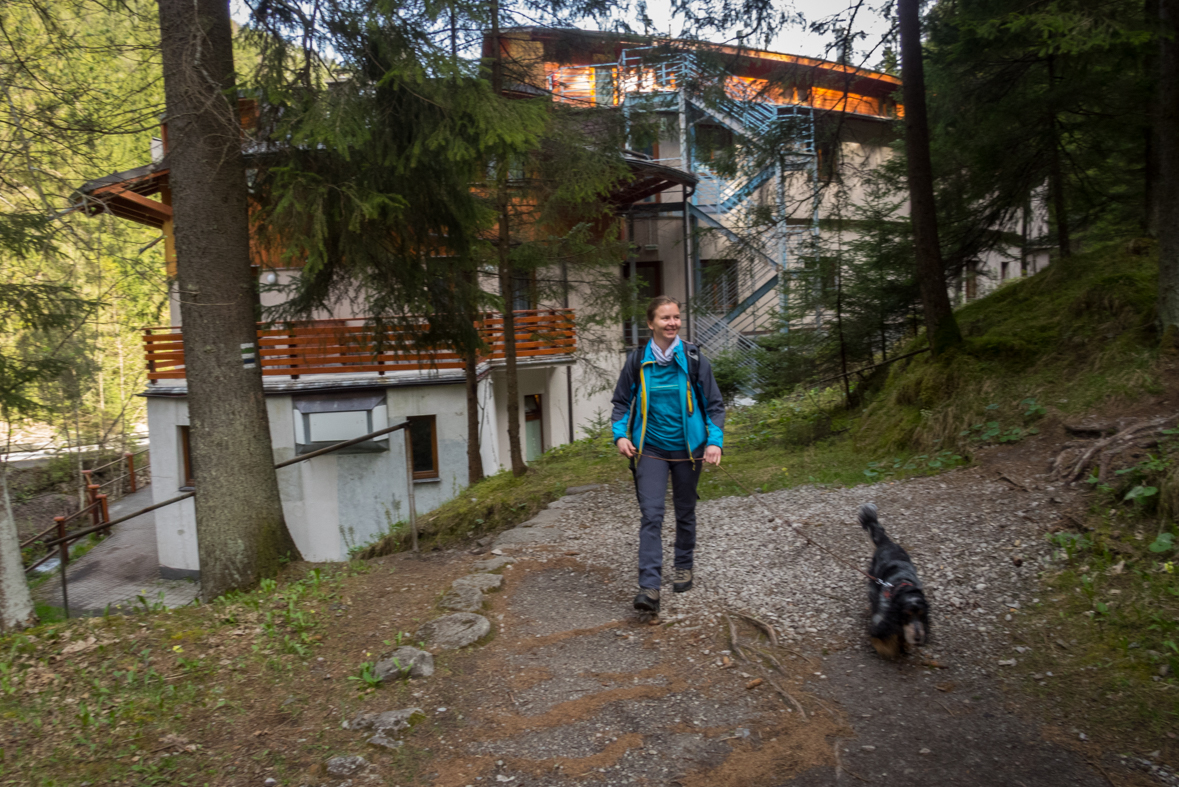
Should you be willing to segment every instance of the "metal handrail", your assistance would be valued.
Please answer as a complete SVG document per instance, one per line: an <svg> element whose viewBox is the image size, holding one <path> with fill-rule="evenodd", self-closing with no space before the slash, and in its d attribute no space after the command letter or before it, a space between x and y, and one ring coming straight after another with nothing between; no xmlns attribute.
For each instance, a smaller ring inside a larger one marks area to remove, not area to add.
<svg viewBox="0 0 1179 787"><path fill-rule="evenodd" d="M64 518L56 519L54 528L61 534L58 538L43 543L46 548L58 547L61 559L62 598L66 617L69 617L67 565L69 561L69 544L96 532L109 531L112 527L149 512L194 497L196 491L189 491L177 496L111 520L107 511L105 495L96 495L95 501L86 509L75 513L71 518L98 505L98 517L104 520L99 525L69 534L64 534ZM283 468L387 434L407 428L410 424L408 418L399 424L348 440L275 464L275 470ZM418 551L415 502L413 487L413 468L409 433L407 430L405 439L409 514L414 553ZM50 553L25 570L31 570L50 559ZM92 491L99 487L90 485Z"/></svg>
<svg viewBox="0 0 1179 787"><path fill-rule="evenodd" d="M332 452L386 434L406 428L409 424L408 420L397 425L376 431L363 436L334 444L310 453L306 454L278 463L274 466L276 470ZM65 541L107 529L114 525L120 524L140 515L189 498L195 496L195 491L190 491L170 499L144 508L110 521L98 526L77 532L61 539L45 542L45 546L53 546Z"/></svg>

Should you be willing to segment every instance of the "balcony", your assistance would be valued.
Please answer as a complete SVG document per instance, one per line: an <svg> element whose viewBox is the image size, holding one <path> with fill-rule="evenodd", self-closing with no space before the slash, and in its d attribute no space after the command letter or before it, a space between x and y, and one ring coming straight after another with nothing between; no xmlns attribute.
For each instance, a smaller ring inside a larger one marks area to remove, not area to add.
<svg viewBox="0 0 1179 787"><path fill-rule="evenodd" d="M260 326L257 333L258 361L265 377L283 377L296 380L305 375L341 375L374 374L381 376L395 372L420 372L463 369L463 358L451 350L413 347L407 331L388 330L381 350L377 352L373 328L360 319L333 319ZM573 310L568 309L515 310L515 334L518 359L538 361L572 355L577 344ZM150 383L186 377L182 328L173 327L144 328L145 359ZM489 314L476 324L487 347L479 361L502 362L505 356L503 318L497 314Z"/></svg>

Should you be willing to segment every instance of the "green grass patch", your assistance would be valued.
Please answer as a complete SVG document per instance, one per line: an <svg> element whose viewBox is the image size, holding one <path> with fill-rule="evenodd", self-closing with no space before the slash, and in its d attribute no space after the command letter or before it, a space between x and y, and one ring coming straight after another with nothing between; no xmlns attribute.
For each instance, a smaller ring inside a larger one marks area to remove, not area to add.
<svg viewBox="0 0 1179 787"><path fill-rule="evenodd" d="M614 447L607 428L600 424L587 438L552 449L530 465L526 474L517 478L507 469L465 489L461 495L418 519L420 544L422 548L441 547L511 527L532 517L551 502L563 496L568 488L591 484L610 483L629 479L626 460L621 458ZM405 550L411 544L407 525L405 521L397 523L385 537L357 552L356 558L368 559Z"/></svg>
<svg viewBox="0 0 1179 787"><path fill-rule="evenodd" d="M1093 531L1056 533L1053 538L1061 568L1044 574L1044 600L1029 611L1021 630L1030 649L1021 661L1026 689L1073 726L1110 737L1109 744L1153 748L1179 725L1179 576L1174 548L1151 551L1158 543L1157 520L1131 517L1118 508L1107 509L1092 516Z"/></svg>
<svg viewBox="0 0 1179 787"><path fill-rule="evenodd" d="M1057 262L1033 277L1011 281L991 294L955 311L965 340L963 345L936 359L924 354L892 364L885 387L865 410L857 441L864 448L926 452L940 446L964 445L963 437L979 423L999 420L1002 434L1028 425L1020 413L1023 400L1031 399L1046 409L1064 415L1086 412L1110 400L1130 400L1161 391L1154 312L1157 283L1157 258L1129 254L1121 243L1095 249L1064 263ZM917 338L904 352L920 349L925 340Z"/></svg>

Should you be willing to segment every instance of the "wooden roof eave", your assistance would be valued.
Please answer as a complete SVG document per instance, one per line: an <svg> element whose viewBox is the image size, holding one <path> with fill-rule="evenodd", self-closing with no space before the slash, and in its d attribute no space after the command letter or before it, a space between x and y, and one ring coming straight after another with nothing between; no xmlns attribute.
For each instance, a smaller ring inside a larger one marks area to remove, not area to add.
<svg viewBox="0 0 1179 787"><path fill-rule="evenodd" d="M172 219L172 207L149 198L161 192L167 185L169 169L157 163L105 176L82 184L75 193L72 209L81 210L90 215L108 213L133 222L159 229Z"/></svg>

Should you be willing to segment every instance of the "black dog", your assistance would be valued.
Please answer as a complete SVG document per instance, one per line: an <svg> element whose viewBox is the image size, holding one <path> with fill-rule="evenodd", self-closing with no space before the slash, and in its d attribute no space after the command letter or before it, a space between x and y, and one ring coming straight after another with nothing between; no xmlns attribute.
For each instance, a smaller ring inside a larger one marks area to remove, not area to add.
<svg viewBox="0 0 1179 787"><path fill-rule="evenodd" d="M876 548L870 565L869 574L888 584L884 586L869 580L869 597L871 605L871 619L869 634L876 651L885 658L895 659L905 654L907 648L922 646L925 642L929 633L928 605L915 569L908 553L888 537L878 520L876 505L869 503L860 507L858 517L860 524L869 533Z"/></svg>

